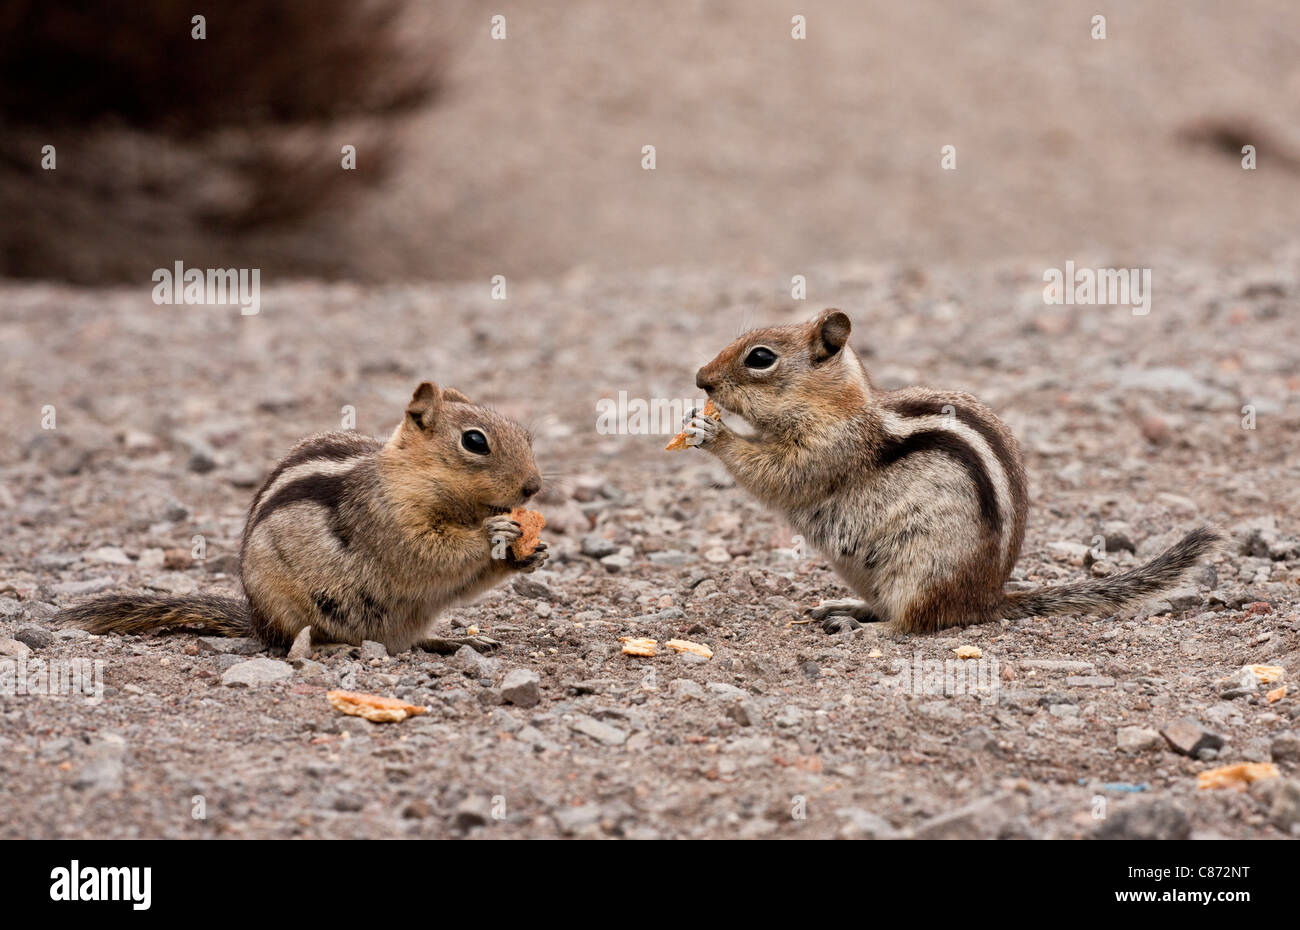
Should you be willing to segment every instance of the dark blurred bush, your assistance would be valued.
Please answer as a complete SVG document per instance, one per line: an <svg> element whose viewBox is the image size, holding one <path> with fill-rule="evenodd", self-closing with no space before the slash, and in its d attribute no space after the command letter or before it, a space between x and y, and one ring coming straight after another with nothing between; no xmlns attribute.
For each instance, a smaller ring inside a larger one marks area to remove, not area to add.
<svg viewBox="0 0 1300 930"><path fill-rule="evenodd" d="M104 0L86 5L0 0L0 216L0 275L62 277L77 282L135 279L187 248L212 252L210 262L258 259L244 254L247 234L270 227L304 226L313 213L345 194L380 180L393 163L400 117L437 97L445 54L412 24L406 0L227 0L211 6L176 0ZM341 141L359 145L358 170L341 170ZM295 273L312 273L310 244L297 250ZM56 146L57 170L42 170L41 152L44 145ZM206 39L192 38L194 15L205 15Z"/></svg>

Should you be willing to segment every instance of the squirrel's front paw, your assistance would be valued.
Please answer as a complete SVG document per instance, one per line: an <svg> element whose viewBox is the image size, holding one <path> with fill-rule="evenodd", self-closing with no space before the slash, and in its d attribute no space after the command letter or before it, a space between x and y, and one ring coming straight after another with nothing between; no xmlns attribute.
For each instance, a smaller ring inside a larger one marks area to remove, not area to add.
<svg viewBox="0 0 1300 930"><path fill-rule="evenodd" d="M716 439L721 428L720 421L703 414L700 408L693 408L684 419L685 444L689 446L702 447Z"/></svg>
<svg viewBox="0 0 1300 930"><path fill-rule="evenodd" d="M539 541L534 551L522 559L515 559L512 553L508 550L508 564L515 570L526 573L532 573L544 565L549 556L546 544Z"/></svg>
<svg viewBox="0 0 1300 930"><path fill-rule="evenodd" d="M484 525L487 532L491 548L491 558L495 560L506 560L509 556L509 546L523 534L520 524L507 515L503 514L489 518L485 521Z"/></svg>

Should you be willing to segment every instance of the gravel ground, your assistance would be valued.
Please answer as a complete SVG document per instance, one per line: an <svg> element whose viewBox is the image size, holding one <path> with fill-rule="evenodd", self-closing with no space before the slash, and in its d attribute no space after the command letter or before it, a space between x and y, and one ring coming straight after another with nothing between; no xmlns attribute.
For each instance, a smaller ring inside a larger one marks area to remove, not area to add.
<svg viewBox="0 0 1300 930"><path fill-rule="evenodd" d="M0 695L0 837L499 837L1176 836L1277 837L1300 831L1300 543L1297 539L1300 364L1293 255L1252 269L1155 263L1156 297L1147 317L1119 308L1044 307L1040 266L950 268L835 264L809 270L809 301L790 301L782 279L668 271L511 283L508 301L493 301L485 284L372 289L304 283L267 288L257 317L218 307L154 307L146 289L88 291L46 285L0 286L1 426L9 439L0 450L0 652L32 659L101 659L104 697ZM854 317L854 343L884 387L921 383L972 391L1004 415L1024 443L1034 502L1017 582L1052 582L1108 572L1145 558L1202 520L1230 528L1234 542L1185 587L1124 617L1031 619L918 638L875 626L833 637L797 622L804 607L848 591L780 522L743 495L705 453L663 454L664 435L603 435L595 429L598 398L693 398L693 371L744 326L799 320L833 304ZM431 376L532 425L541 468L556 474L540 501L554 555L550 567L447 614L448 628L476 625L505 644L495 656L384 655L368 646L290 663L252 643L192 636L98 637L54 627L54 609L97 591L234 591L237 543L253 485L297 437L338 426L345 405L355 408L357 429L386 435L416 381ZM323 693L339 685L429 705L428 715L385 726L335 714ZM905 688L898 670L918 660L953 660L957 646L978 646L985 690L950 694L927 678ZM1281 775L1243 790L1196 790L1197 772L1241 761L1274 762ZM712 647L713 657L622 655L619 636L690 639ZM1281 667L1290 693L1273 703L1239 672L1249 662ZM1195 757L1177 752L1159 732L1184 717Z"/></svg>

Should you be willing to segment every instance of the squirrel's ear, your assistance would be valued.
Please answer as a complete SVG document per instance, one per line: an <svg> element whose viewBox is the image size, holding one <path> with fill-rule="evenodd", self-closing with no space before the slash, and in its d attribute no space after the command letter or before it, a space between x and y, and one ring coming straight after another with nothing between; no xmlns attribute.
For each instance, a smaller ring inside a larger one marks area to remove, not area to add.
<svg viewBox="0 0 1300 930"><path fill-rule="evenodd" d="M441 408L442 398L436 385L429 382L422 382L416 389L406 410L407 418L406 423L420 430L429 429L436 421Z"/></svg>
<svg viewBox="0 0 1300 930"><path fill-rule="evenodd" d="M819 363L836 355L847 342L851 329L851 324L847 315L837 309L832 308L824 311L814 322L814 329L811 342L811 356L814 363Z"/></svg>
<svg viewBox="0 0 1300 930"><path fill-rule="evenodd" d="M442 399L444 402L472 404L468 397L459 391L453 388L442 388Z"/></svg>

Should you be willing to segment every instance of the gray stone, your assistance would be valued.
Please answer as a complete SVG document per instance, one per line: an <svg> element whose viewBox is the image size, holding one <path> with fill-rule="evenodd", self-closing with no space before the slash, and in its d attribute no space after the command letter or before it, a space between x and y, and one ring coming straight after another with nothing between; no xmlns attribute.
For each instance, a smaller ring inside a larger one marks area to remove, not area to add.
<svg viewBox="0 0 1300 930"><path fill-rule="evenodd" d="M582 538L581 545L582 554L592 558L599 559L615 554L619 549L615 544L598 533L588 533Z"/></svg>
<svg viewBox="0 0 1300 930"><path fill-rule="evenodd" d="M364 807L364 798L360 795L354 792L343 791L335 795L331 805L333 810L346 813L353 813L361 811Z"/></svg>
<svg viewBox="0 0 1300 930"><path fill-rule="evenodd" d="M291 662L308 659L312 652L312 626L306 626L296 635L287 655L287 659Z"/></svg>
<svg viewBox="0 0 1300 930"><path fill-rule="evenodd" d="M493 726L502 731L509 733L515 733L520 731L523 727L522 722L507 710L503 708L496 708L491 713L491 718Z"/></svg>
<svg viewBox="0 0 1300 930"><path fill-rule="evenodd" d="M896 837L897 832L883 817L860 808L840 808L834 813L844 821L838 833L841 839L884 839Z"/></svg>
<svg viewBox="0 0 1300 930"><path fill-rule="evenodd" d="M1270 822L1285 832L1295 833L1300 825L1300 781L1288 779L1276 786L1269 815Z"/></svg>
<svg viewBox="0 0 1300 930"><path fill-rule="evenodd" d="M58 612L58 608L53 604L42 601L30 601L24 603L18 615L19 620L30 623L39 623L47 621L54 617Z"/></svg>
<svg viewBox="0 0 1300 930"><path fill-rule="evenodd" d="M515 737L520 741L529 744L535 749L553 752L563 752L563 747L548 738L536 727L529 725L519 730Z"/></svg>
<svg viewBox="0 0 1300 930"><path fill-rule="evenodd" d="M378 659L380 660L388 658L388 651L384 644L380 642L369 640L363 640L361 644L361 661L368 661Z"/></svg>
<svg viewBox="0 0 1300 930"><path fill-rule="evenodd" d="M977 726L961 734L958 740L959 744L969 750L976 752L989 752L1000 755L1001 749L994 734L989 728L982 726Z"/></svg>
<svg viewBox="0 0 1300 930"><path fill-rule="evenodd" d="M245 657L235 655L224 654L213 657L212 664L218 672L223 672L234 666L246 661Z"/></svg>
<svg viewBox="0 0 1300 930"><path fill-rule="evenodd" d="M916 838L921 839L994 839L1000 837L1013 819L1023 814L1027 806L1027 797L1017 792L1002 792L972 802L945 813L933 817L919 825L916 830Z"/></svg>
<svg viewBox="0 0 1300 930"><path fill-rule="evenodd" d="M1047 548L1063 560L1075 564L1083 564L1085 558L1090 552L1089 547L1076 542L1062 541L1047 543Z"/></svg>
<svg viewBox="0 0 1300 930"><path fill-rule="evenodd" d="M1096 671L1093 663L1080 661L1066 660L1026 659L1018 663L1022 668L1076 674L1088 674Z"/></svg>
<svg viewBox="0 0 1300 930"><path fill-rule="evenodd" d="M261 651L262 647L259 641L250 637L199 637L197 643L200 651L223 655L253 655Z"/></svg>
<svg viewBox="0 0 1300 930"><path fill-rule="evenodd" d="M472 795L459 802L453 813L453 824L456 829L463 832L475 827L481 827L487 825L491 819L491 802L486 796Z"/></svg>
<svg viewBox="0 0 1300 930"><path fill-rule="evenodd" d="M1183 394L1196 405L1213 409L1225 409L1236 406L1238 402L1230 393L1201 381L1186 369L1171 367L1157 367L1148 369L1126 369L1117 379L1115 387L1119 389Z"/></svg>
<svg viewBox="0 0 1300 930"><path fill-rule="evenodd" d="M603 678L605 679L585 679L573 682L566 686L576 694L601 694L606 692L614 683L614 679Z"/></svg>
<svg viewBox="0 0 1300 930"><path fill-rule="evenodd" d="M73 780L74 787L81 790L119 791L123 786L127 745L125 738L117 734L104 734L94 739L86 748L83 764Z"/></svg>
<svg viewBox="0 0 1300 930"><path fill-rule="evenodd" d="M1116 746L1120 751L1131 752L1140 752L1156 748L1163 745L1160 733L1153 729L1135 726L1119 727L1117 733Z"/></svg>
<svg viewBox="0 0 1300 930"><path fill-rule="evenodd" d="M1175 610L1183 610L1198 607L1202 604L1204 598L1196 588L1189 586L1182 586L1167 592L1164 597Z"/></svg>
<svg viewBox="0 0 1300 930"><path fill-rule="evenodd" d="M499 660L485 656L470 646L464 644L453 654L453 660L456 665L468 673L478 678L494 678L499 670L501 664Z"/></svg>
<svg viewBox="0 0 1300 930"><path fill-rule="evenodd" d="M0 638L0 656L11 657L25 656L31 652L31 648L24 642L14 639L4 638Z"/></svg>
<svg viewBox="0 0 1300 930"><path fill-rule="evenodd" d="M57 571L67 568L79 561L81 557L79 553L59 552L38 554L33 560L34 565L38 568L49 571Z"/></svg>
<svg viewBox="0 0 1300 930"><path fill-rule="evenodd" d="M1067 687L1113 688L1116 682L1113 678L1097 675L1091 675L1087 676L1068 676L1066 680Z"/></svg>
<svg viewBox="0 0 1300 930"><path fill-rule="evenodd" d="M726 714L739 725L747 727L757 725L761 718L757 705L751 701L742 700L729 703L726 709Z"/></svg>
<svg viewBox="0 0 1300 930"><path fill-rule="evenodd" d="M672 681L669 687L672 694L680 698L687 699L702 699L705 694L704 689L695 681L688 679L679 678Z"/></svg>
<svg viewBox="0 0 1300 930"><path fill-rule="evenodd" d="M86 562L119 565L131 565L131 559L119 548L115 546L104 546L87 552L84 557Z"/></svg>
<svg viewBox="0 0 1300 930"><path fill-rule="evenodd" d="M619 553L601 558L600 563L609 573L616 573L630 566L632 561L630 554L626 554L620 551Z"/></svg>
<svg viewBox="0 0 1300 930"><path fill-rule="evenodd" d="M1100 839L1153 840L1186 840L1190 835L1190 821L1181 807L1167 800L1156 800L1145 802L1138 802L1115 811L1098 829L1095 835Z"/></svg>
<svg viewBox="0 0 1300 930"><path fill-rule="evenodd" d="M231 687L253 687L286 680L292 677L294 668L286 662L268 658L254 658L231 666L222 676L222 684Z"/></svg>
<svg viewBox="0 0 1300 930"><path fill-rule="evenodd" d="M505 700L500 689L490 685L490 679L484 679L479 683L485 685L475 696L476 700L482 705L487 706L494 706L504 704Z"/></svg>
<svg viewBox="0 0 1300 930"><path fill-rule="evenodd" d="M1123 551L1135 552L1136 548L1132 539L1132 530L1129 524L1119 521L1110 521L1105 524L1102 531L1106 552L1111 554Z"/></svg>
<svg viewBox="0 0 1300 930"><path fill-rule="evenodd" d="M916 708L917 712L923 715L934 719L943 720L959 724L965 722L965 712L950 700L946 699L936 699L919 703Z"/></svg>
<svg viewBox="0 0 1300 930"><path fill-rule="evenodd" d="M519 575L514 579L512 586L516 593L523 597L549 601L554 600L556 596L555 592L547 585L538 579L525 575Z"/></svg>
<svg viewBox="0 0 1300 930"><path fill-rule="evenodd" d="M1279 540L1275 517L1267 516L1241 522L1233 527L1232 532L1240 554L1258 558L1271 558L1272 551L1278 544Z"/></svg>
<svg viewBox="0 0 1300 930"><path fill-rule="evenodd" d="M580 832L598 823L601 815L601 808L596 803L589 803L576 807L564 808L553 815L561 832L570 835Z"/></svg>
<svg viewBox="0 0 1300 930"><path fill-rule="evenodd" d="M292 664L302 678L307 681L323 681L328 675L328 668L321 663L305 658L295 660Z"/></svg>
<svg viewBox="0 0 1300 930"><path fill-rule="evenodd" d="M363 718L352 716L343 716L333 723L338 732L354 736L368 736L373 724Z"/></svg>
<svg viewBox="0 0 1300 930"><path fill-rule="evenodd" d="M709 692L721 697L733 699L742 699L748 696L747 692L740 688L730 684L722 682L709 682L706 686Z"/></svg>
<svg viewBox="0 0 1300 930"><path fill-rule="evenodd" d="M13 639L25 644L33 650L43 649L54 642L54 635L46 629L38 627L26 627L17 631Z"/></svg>
<svg viewBox="0 0 1300 930"><path fill-rule="evenodd" d="M111 578L101 577L78 581L71 581L54 584L51 589L55 594L70 597L99 593L111 587L114 583Z"/></svg>
<svg viewBox="0 0 1300 930"><path fill-rule="evenodd" d="M804 713L802 709L796 705L788 704L783 707L778 713L774 721L778 727L787 728L791 728L799 726L804 721Z"/></svg>
<svg viewBox="0 0 1300 930"><path fill-rule="evenodd" d="M225 478L229 483L238 488L252 488L257 486L262 480L264 473L261 467L247 463L238 463L226 472Z"/></svg>
<svg viewBox="0 0 1300 930"><path fill-rule="evenodd" d="M513 669L506 673L500 687L502 696L506 702L525 708L534 707L540 702L540 678L535 671L528 669Z"/></svg>
<svg viewBox="0 0 1300 930"><path fill-rule="evenodd" d="M190 457L187 463L188 469L196 473L204 474L213 471L217 466L216 455L209 445L201 440L191 439L186 443L190 450Z"/></svg>
<svg viewBox="0 0 1300 930"><path fill-rule="evenodd" d="M1182 754L1195 757L1203 750L1211 750L1216 751L1224 745L1224 738L1204 728L1195 717L1187 716L1167 726L1160 732L1173 750Z"/></svg>
<svg viewBox="0 0 1300 930"><path fill-rule="evenodd" d="M1228 677L1220 686L1220 696L1229 700L1257 693L1259 688L1260 681L1249 667L1244 667Z"/></svg>
<svg viewBox="0 0 1300 930"><path fill-rule="evenodd" d="M614 746L621 745L627 740L627 732L623 730L585 715L576 715L569 727L575 731L598 741L604 744Z"/></svg>
<svg viewBox="0 0 1300 930"><path fill-rule="evenodd" d="M1300 732L1285 732L1274 737L1270 746L1270 754L1273 761L1278 762L1287 762L1300 763Z"/></svg>
<svg viewBox="0 0 1300 930"><path fill-rule="evenodd" d="M745 656L741 662L741 669L746 677L768 681L772 681L780 676L779 668L770 658L763 656Z"/></svg>

